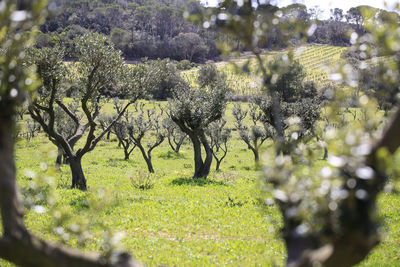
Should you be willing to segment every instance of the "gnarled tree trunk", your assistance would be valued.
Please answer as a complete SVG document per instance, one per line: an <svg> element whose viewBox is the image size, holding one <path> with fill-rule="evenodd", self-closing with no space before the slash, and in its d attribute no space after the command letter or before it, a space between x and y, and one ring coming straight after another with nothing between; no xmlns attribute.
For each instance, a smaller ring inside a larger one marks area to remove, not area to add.
<svg viewBox="0 0 400 267"><path fill-rule="evenodd" d="M139 148L143 156L143 158L144 158L148 168L148 170L150 173L154 173L155 172L151 161L151 152L150 150L149 155L147 155L145 150L143 146L141 145L137 145Z"/></svg>
<svg viewBox="0 0 400 267"><path fill-rule="evenodd" d="M81 161L81 157L77 156L76 156L69 159L69 163L72 175L72 188L76 188L81 190L85 190L87 189L86 180L83 171Z"/></svg>

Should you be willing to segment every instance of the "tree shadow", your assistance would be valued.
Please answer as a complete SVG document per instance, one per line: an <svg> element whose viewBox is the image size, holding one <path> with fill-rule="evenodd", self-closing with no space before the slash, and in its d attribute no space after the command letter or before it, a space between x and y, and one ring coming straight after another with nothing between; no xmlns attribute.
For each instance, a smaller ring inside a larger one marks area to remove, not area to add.
<svg viewBox="0 0 400 267"><path fill-rule="evenodd" d="M226 186L226 183L222 181L216 181L211 179L203 178L182 177L181 177L174 179L171 181L171 185L181 186L182 185L198 186L215 185L222 186Z"/></svg>
<svg viewBox="0 0 400 267"><path fill-rule="evenodd" d="M159 153L158 156L159 158L168 159L184 159L186 158L183 154L174 152L172 151L167 151L169 152Z"/></svg>

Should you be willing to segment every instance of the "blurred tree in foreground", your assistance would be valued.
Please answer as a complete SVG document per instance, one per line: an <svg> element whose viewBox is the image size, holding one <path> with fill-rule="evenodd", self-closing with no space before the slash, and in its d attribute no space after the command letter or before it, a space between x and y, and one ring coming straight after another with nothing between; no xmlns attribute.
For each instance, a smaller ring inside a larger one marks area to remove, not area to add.
<svg viewBox="0 0 400 267"><path fill-rule="evenodd" d="M381 118L377 114L378 106L374 97L361 94L356 100L358 108L363 115L363 119L345 125L340 129L328 126L323 136L329 146L330 154L324 166L317 162L320 155L320 149L316 142L303 143L299 138L285 138L285 136L298 137L304 129L302 125L305 121L300 114L293 113L290 118L285 118L283 112L285 105L281 100L282 94L277 86L279 80L292 63L290 56L282 55L274 68L269 67L259 49L267 39L266 33L272 28L280 28L284 38L288 41L295 39L300 41L313 34L315 27L299 22L295 17L285 17L279 11L272 15L265 11L270 9L268 4L260 4L260 1L241 1L225 0L220 3L218 8L210 11L204 22L204 16L198 16L203 24L215 26L239 39L257 57L259 72L263 77L264 91L271 102L269 113L275 130L274 147L265 176L266 188L272 187L273 196L281 211L284 225L282 233L287 249L287 266L314 266L318 264L325 266L350 266L361 262L379 242L377 210L377 197L383 190L389 175L394 173L393 155L400 145L400 110L392 112L392 118L386 122L385 130L379 127ZM361 8L351 18L360 26L360 13L364 17L363 23L369 34L360 36L361 31L352 34L352 41L362 57L373 57L378 55L395 56L399 49L400 33L398 29L398 21L391 16L376 20L372 10ZM325 107L326 115L332 123L341 119L340 115L347 107L348 92L338 89L337 91L327 90L325 94L330 103ZM394 87L398 91L400 64L397 63L385 66L388 71L378 73L376 77L383 83ZM335 80L342 81L353 87L357 87L357 74L348 63L331 76Z"/></svg>

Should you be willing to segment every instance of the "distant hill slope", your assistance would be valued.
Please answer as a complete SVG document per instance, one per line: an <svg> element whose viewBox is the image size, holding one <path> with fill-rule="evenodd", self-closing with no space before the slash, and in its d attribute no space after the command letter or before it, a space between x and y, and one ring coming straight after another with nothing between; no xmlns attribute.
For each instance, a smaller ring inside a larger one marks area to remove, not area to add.
<svg viewBox="0 0 400 267"><path fill-rule="evenodd" d="M320 88L333 82L329 79L329 69L342 60L341 55L348 47L341 47L326 45L313 44L299 47L294 50L294 56L304 67L307 73L306 80L315 82ZM256 75L256 63L254 58L246 56L246 58L233 59L232 61L225 61L216 63L219 69L224 71L227 75L231 86L236 94L245 95L253 95L259 93L261 82L260 75ZM182 75L195 86L197 86L195 82L197 74L197 69L182 72ZM247 62L251 73L246 74L236 71ZM279 55L287 52L271 52L265 54L264 57L269 57Z"/></svg>

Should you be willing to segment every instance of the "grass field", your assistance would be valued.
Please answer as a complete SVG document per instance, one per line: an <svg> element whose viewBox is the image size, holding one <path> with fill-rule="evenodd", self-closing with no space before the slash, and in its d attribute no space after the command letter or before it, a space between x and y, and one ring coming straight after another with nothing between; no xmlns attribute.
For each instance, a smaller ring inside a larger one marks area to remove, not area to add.
<svg viewBox="0 0 400 267"><path fill-rule="evenodd" d="M118 148L116 138L101 141L96 149L83 158L83 166L90 189L86 192L70 189L70 171L68 166L64 166L58 171L51 173L55 180L57 197L54 204L57 209L73 215L61 223L63 229L72 228L76 225L88 225L88 241L80 244L76 236L67 236L59 227L55 227L57 219L46 213L39 213L31 210L27 212L25 219L30 230L47 240L62 241L73 247L79 246L87 250L104 251L108 248L102 245L106 238L103 229L110 229L115 232L124 232L125 236L122 240L123 246L145 265L153 266L282 266L285 261L285 247L279 235L281 224L280 214L276 206L267 207L262 204L266 195L260 192L260 171L256 170L252 154L234 132L229 144L230 151L219 172L213 171L208 179L195 181L191 178L193 170L192 150L190 144L185 144L180 155L171 152L166 142L153 151L153 162L156 173L154 177L154 188L147 190L135 189L129 179L138 175L138 170L147 171L146 166L137 149L129 161L123 161L123 150ZM382 220L383 241L360 266L400 266L400 232L399 228L400 212L400 194L382 194L379 201L380 213ZM49 166L54 166L54 158L42 156L52 154L57 150L43 135L28 142L22 139L16 143L16 156L19 184L25 192L31 183L27 169L42 174L43 161ZM233 105L229 104L227 115L229 127L233 127L231 111ZM0 262L0 266L13 266L5 262ZM270 143L265 143L266 150ZM47 208L46 204L37 202Z"/></svg>

